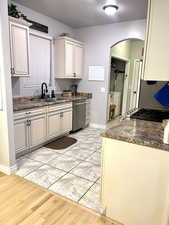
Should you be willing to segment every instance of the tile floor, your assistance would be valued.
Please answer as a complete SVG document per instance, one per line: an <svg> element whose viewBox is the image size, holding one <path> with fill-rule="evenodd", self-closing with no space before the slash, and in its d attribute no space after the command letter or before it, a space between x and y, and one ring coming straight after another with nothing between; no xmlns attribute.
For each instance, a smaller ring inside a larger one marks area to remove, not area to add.
<svg viewBox="0 0 169 225"><path fill-rule="evenodd" d="M69 136L76 138L78 140L77 143L64 150L55 150L44 147L26 155L18 160L18 170L16 174L53 191L73 200L79 203L95 210L96 211L101 212L104 210L100 202L100 187L101 163L100 159L101 149L101 138L100 134L102 131L98 129L88 128Z"/></svg>

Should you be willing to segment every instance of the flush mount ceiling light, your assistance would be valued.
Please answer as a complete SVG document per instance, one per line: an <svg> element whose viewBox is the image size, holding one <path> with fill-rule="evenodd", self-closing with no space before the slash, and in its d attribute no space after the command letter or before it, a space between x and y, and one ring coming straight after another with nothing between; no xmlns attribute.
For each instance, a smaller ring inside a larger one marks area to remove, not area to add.
<svg viewBox="0 0 169 225"><path fill-rule="evenodd" d="M115 14L117 11L119 7L116 5L112 5L111 4L103 6L103 9L108 16L112 16L115 15Z"/></svg>

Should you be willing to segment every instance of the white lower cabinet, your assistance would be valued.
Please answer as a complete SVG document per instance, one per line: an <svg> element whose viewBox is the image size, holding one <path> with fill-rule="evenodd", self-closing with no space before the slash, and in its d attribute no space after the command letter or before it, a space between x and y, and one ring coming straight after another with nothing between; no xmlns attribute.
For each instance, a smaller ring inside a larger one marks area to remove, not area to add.
<svg viewBox="0 0 169 225"><path fill-rule="evenodd" d="M72 110L70 111L66 111L62 113L61 114L61 125L60 123L61 127L60 129L62 133L62 134L66 133L72 130Z"/></svg>
<svg viewBox="0 0 169 225"><path fill-rule="evenodd" d="M48 127L48 139L54 138L55 137L60 136L71 131L72 129L72 109L71 109L67 111L59 111L48 113L48 123L47 121Z"/></svg>
<svg viewBox="0 0 169 225"><path fill-rule="evenodd" d="M16 154L29 152L31 148L33 148L42 144L52 139L60 136L64 134L69 133L72 129L72 103L68 103L70 104L64 104L56 106L45 107L40 109L20 112L16 113L14 113L14 132L15 146Z"/></svg>
<svg viewBox="0 0 169 225"><path fill-rule="evenodd" d="M60 128L60 113L58 112L52 112L48 114L48 123L47 121L48 129L48 139L51 139L57 136L60 136L61 133Z"/></svg>
<svg viewBox="0 0 169 225"><path fill-rule="evenodd" d="M46 123L46 114L41 114L43 115L31 117L30 120L30 124L29 128L30 136L29 134L30 140L29 138L30 148L31 148L36 146L46 141L47 134Z"/></svg>
<svg viewBox="0 0 169 225"><path fill-rule="evenodd" d="M28 141L27 136L28 138L27 120L25 119L19 119L14 122L14 135L15 133L14 137L16 153L19 153L27 150L28 148Z"/></svg>

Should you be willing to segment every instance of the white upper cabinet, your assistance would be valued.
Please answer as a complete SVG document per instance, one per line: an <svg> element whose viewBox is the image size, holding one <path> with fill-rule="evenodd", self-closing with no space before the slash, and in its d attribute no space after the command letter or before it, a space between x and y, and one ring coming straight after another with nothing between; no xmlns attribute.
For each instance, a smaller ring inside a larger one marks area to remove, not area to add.
<svg viewBox="0 0 169 225"><path fill-rule="evenodd" d="M70 42L66 41L65 44L65 73L66 77L72 77L72 76L74 73L74 46L72 42Z"/></svg>
<svg viewBox="0 0 169 225"><path fill-rule="evenodd" d="M83 60L84 50L82 46L78 45L76 45L74 49L75 49L75 62L74 60L75 66L75 71L76 77L80 78L82 77L83 69L83 62L84 64Z"/></svg>
<svg viewBox="0 0 169 225"><path fill-rule="evenodd" d="M29 63L29 29L28 25L25 25L10 21L10 36L11 54L11 72L12 76L29 76L30 72ZM28 24L26 21L25 24ZM16 19L13 20L17 21Z"/></svg>
<svg viewBox="0 0 169 225"><path fill-rule="evenodd" d="M146 80L167 81L169 81L169 43L168 45L169 37L169 0L149 0L148 15L148 22L147 31L145 55L144 60L144 64L143 79Z"/></svg>
<svg viewBox="0 0 169 225"><path fill-rule="evenodd" d="M63 37L55 39L54 51L55 55L54 66L55 64L55 77L58 78L64 78L81 79L82 77L83 71L84 45L83 43L67 37Z"/></svg>

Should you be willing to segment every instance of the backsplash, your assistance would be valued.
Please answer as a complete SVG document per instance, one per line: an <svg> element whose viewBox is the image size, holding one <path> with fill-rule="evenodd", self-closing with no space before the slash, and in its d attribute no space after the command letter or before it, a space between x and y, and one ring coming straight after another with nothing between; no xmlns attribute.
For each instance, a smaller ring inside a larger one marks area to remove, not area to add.
<svg viewBox="0 0 169 225"><path fill-rule="evenodd" d="M33 86L28 88L28 87L25 88L23 83L23 79L21 78L12 78L12 89L13 97L33 96L37 96L41 94L41 86ZM73 83L73 81L71 80L55 80L54 83L55 84L48 89L54 89L56 93L60 93L64 90L68 90Z"/></svg>
<svg viewBox="0 0 169 225"><path fill-rule="evenodd" d="M161 105L158 101L155 100L154 95L157 91L161 89L167 82L160 81L155 84L151 85L148 85L146 81L141 81L140 99L139 102L139 108L143 108L158 109L165 109L169 110L169 107L165 107Z"/></svg>

